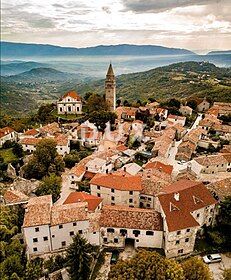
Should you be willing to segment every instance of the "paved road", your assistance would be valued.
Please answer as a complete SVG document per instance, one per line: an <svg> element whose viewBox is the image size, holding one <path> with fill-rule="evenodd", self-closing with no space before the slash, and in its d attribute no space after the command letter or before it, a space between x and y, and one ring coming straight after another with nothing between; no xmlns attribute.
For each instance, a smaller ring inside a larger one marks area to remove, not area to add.
<svg viewBox="0 0 231 280"><path fill-rule="evenodd" d="M209 268L211 272L213 275L214 280L221 280L223 279L222 275L225 269L231 268L231 260L227 255L223 254L221 254L222 258L222 261L219 263L217 263L209 264Z"/></svg>

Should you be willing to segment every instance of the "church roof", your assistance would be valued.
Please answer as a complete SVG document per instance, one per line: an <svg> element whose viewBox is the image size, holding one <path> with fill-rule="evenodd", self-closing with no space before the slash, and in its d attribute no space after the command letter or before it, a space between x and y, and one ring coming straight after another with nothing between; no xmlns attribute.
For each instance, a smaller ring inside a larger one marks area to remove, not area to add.
<svg viewBox="0 0 231 280"><path fill-rule="evenodd" d="M110 63L107 74L107 76L114 76L113 67L112 69L112 64Z"/></svg>

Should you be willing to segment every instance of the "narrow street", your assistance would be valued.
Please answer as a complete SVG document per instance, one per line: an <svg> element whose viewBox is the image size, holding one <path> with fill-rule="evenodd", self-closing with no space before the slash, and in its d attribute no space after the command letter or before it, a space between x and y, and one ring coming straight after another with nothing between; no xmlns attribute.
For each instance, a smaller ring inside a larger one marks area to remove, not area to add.
<svg viewBox="0 0 231 280"><path fill-rule="evenodd" d="M70 189L69 184L68 175L69 171L67 168L64 173L63 173L61 177L62 177L62 183L60 197L56 202L55 205L60 205L64 202L67 197L73 190Z"/></svg>

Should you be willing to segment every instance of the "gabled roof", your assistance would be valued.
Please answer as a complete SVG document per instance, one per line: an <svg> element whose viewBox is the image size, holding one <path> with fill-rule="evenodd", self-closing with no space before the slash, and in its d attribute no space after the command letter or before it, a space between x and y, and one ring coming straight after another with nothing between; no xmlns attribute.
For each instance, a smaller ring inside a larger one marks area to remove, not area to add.
<svg viewBox="0 0 231 280"><path fill-rule="evenodd" d="M119 228L130 229L151 230L162 231L163 226L162 225L162 221L161 214L158 212L153 210L147 209L136 208L132 208L125 206L114 206L106 205L102 207L102 211L99 222L101 227L114 227Z"/></svg>
<svg viewBox="0 0 231 280"><path fill-rule="evenodd" d="M63 95L60 99L61 100L62 100L67 97L70 97L76 100L77 101L81 101L81 98L76 91L69 91Z"/></svg>
<svg viewBox="0 0 231 280"><path fill-rule="evenodd" d="M198 222L194 218L192 215L193 211L203 208L207 206L216 204L217 202L213 197L207 188L202 183L193 181L185 180L181 180L164 188L163 191L166 193L159 196L159 200L162 208L166 217L166 221L168 228L170 232L193 227L199 226Z"/></svg>
<svg viewBox="0 0 231 280"><path fill-rule="evenodd" d="M4 199L7 204L21 203L26 202L28 201L29 197L23 193L17 190L7 190L4 194Z"/></svg>
<svg viewBox="0 0 231 280"><path fill-rule="evenodd" d="M195 158L194 159L196 162L203 166L207 166L216 165L224 164L228 162L225 157L221 154L216 154L218 155L208 155Z"/></svg>
<svg viewBox="0 0 231 280"><path fill-rule="evenodd" d="M157 169L162 171L168 174L171 174L173 170L173 166L171 165L167 165L163 163L158 161L153 161L155 162L149 162L145 165L145 169Z"/></svg>
<svg viewBox="0 0 231 280"><path fill-rule="evenodd" d="M41 142L42 138L24 138L19 142L24 145L29 145L36 146L39 142L40 140Z"/></svg>
<svg viewBox="0 0 231 280"><path fill-rule="evenodd" d="M30 129L25 132L24 131L24 135L30 136L34 136L38 134L39 132L39 131L33 128L34 129Z"/></svg>
<svg viewBox="0 0 231 280"><path fill-rule="evenodd" d="M95 211L95 210L99 205L102 201L104 199L100 198L96 197L98 196L91 195L87 193L83 192L73 192L69 194L69 195L66 199L63 204L77 203L82 202L87 202L88 206L88 210L91 211Z"/></svg>
<svg viewBox="0 0 231 280"><path fill-rule="evenodd" d="M126 191L141 191L142 189L140 176L133 176L128 174L124 172L123 173L119 172L120 173L102 174L96 174L92 180L91 179L90 184L98 185L104 187L109 188L113 188L117 190Z"/></svg>
<svg viewBox="0 0 231 280"><path fill-rule="evenodd" d="M9 134L16 131L10 127L3 127L5 128L1 128L0 131L0 138L4 137L4 136Z"/></svg>

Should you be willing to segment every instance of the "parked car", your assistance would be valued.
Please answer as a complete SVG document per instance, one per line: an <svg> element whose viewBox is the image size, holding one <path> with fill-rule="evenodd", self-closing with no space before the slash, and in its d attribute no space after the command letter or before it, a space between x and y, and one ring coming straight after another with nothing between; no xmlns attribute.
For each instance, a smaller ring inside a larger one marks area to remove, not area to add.
<svg viewBox="0 0 231 280"><path fill-rule="evenodd" d="M220 254L209 254L211 255L207 255L203 257L203 261L207 264L219 262L221 262L222 259Z"/></svg>
<svg viewBox="0 0 231 280"><path fill-rule="evenodd" d="M112 252L111 261L110 259L110 264L116 264L118 260L119 256L119 251L115 250L113 250Z"/></svg>

